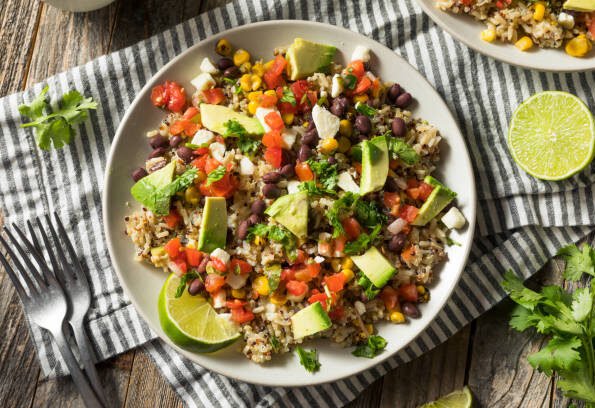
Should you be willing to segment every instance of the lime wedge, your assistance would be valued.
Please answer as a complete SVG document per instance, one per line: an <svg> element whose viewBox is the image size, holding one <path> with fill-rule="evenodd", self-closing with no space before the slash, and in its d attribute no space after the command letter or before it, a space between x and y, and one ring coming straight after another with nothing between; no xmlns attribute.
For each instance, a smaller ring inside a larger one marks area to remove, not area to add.
<svg viewBox="0 0 595 408"><path fill-rule="evenodd" d="M235 324L223 317L218 315L209 303L201 296L192 296L185 290L180 298L175 298L175 292L181 280L176 275L171 274L164 284L159 296L158 305L159 316L162 328L168 337L176 344L181 347L197 353L213 352L229 345L239 338L240 334Z"/></svg>
<svg viewBox="0 0 595 408"><path fill-rule="evenodd" d="M423 405L419 408L472 408L473 399L472 395L468 387L465 386L463 389L455 391L437 400Z"/></svg>
<svg viewBox="0 0 595 408"><path fill-rule="evenodd" d="M556 91L545 91L532 96L521 104L513 114L508 133L508 145L513 158L518 165L529 174L537 178L545 180L561 180L570 177L583 169L592 161L595 151L595 125L593 116L586 105L577 97L569 93Z"/></svg>

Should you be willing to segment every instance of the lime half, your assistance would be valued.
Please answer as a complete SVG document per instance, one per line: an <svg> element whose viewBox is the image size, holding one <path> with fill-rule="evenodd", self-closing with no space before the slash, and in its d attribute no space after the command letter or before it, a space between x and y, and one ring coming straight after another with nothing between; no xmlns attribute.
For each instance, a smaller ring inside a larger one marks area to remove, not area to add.
<svg viewBox="0 0 595 408"><path fill-rule="evenodd" d="M158 308L161 325L167 336L177 345L194 352L202 353L216 351L229 345L239 338L240 334L234 323L227 319L218 315L209 303L201 296L192 296L185 289L181 297L175 299L175 292L181 280L176 275L171 274L162 287L158 302Z"/></svg>
<svg viewBox="0 0 595 408"><path fill-rule="evenodd" d="M472 395L468 387L465 386L463 389L455 391L433 402L427 403L419 408L472 408L473 399Z"/></svg>
<svg viewBox="0 0 595 408"><path fill-rule="evenodd" d="M545 91L532 96L521 104L513 114L508 133L508 145L513 158L518 165L529 174L537 178L545 180L561 180L570 177L583 169L592 161L595 151L595 125L593 116L586 105L577 97L569 93L556 91Z"/></svg>

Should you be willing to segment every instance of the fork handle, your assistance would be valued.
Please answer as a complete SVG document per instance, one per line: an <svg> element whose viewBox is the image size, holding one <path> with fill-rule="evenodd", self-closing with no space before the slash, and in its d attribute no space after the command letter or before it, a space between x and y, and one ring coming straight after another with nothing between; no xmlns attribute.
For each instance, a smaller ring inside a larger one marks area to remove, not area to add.
<svg viewBox="0 0 595 408"><path fill-rule="evenodd" d="M104 407L97 397L84 374L80 368L77 361L68 344L62 330L59 330L54 333L54 338L69 370L71 376L79 392L80 393L87 408L102 408Z"/></svg>

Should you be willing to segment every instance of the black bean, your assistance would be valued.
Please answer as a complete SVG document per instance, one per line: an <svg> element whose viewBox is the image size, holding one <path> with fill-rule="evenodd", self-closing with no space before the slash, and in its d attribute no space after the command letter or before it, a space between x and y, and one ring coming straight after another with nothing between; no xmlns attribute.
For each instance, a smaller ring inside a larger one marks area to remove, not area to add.
<svg viewBox="0 0 595 408"><path fill-rule="evenodd" d="M303 144L302 145L299 150L298 157L299 162L303 162L307 161L310 157L312 153L312 149L307 145Z"/></svg>
<svg viewBox="0 0 595 408"><path fill-rule="evenodd" d="M337 163L337 161L333 156L329 156L331 157L328 157L327 162L328 160L328 163L332 165Z"/></svg>
<svg viewBox="0 0 595 408"><path fill-rule="evenodd" d="M397 107L401 108L405 108L409 106L412 101L412 95L409 93L404 93L400 95L396 99L395 103Z"/></svg>
<svg viewBox="0 0 595 408"><path fill-rule="evenodd" d="M264 214L264 212L266 208L266 204L264 200L259 199L255 201L254 201L251 206L251 213L253 214L260 215Z"/></svg>
<svg viewBox="0 0 595 408"><path fill-rule="evenodd" d="M276 185L272 184L265 184L263 187L262 191L263 195L267 198L276 198L280 196L281 192L281 191Z"/></svg>
<svg viewBox="0 0 595 408"><path fill-rule="evenodd" d="M358 115L355 120L355 128L360 132L358 133L366 135L369 134L372 128L372 125L370 120L367 116L363 115Z"/></svg>
<svg viewBox="0 0 595 408"><path fill-rule="evenodd" d="M156 135L149 140L149 143L152 148L155 149L159 147L165 147L169 145L168 140L169 139L164 136L158 135Z"/></svg>
<svg viewBox="0 0 595 408"><path fill-rule="evenodd" d="M249 220L245 220L241 222L240 223L237 230L237 239L242 240L246 239L250 225L248 221Z"/></svg>
<svg viewBox="0 0 595 408"><path fill-rule="evenodd" d="M160 147L155 149L149 154L148 159L150 159L163 156L167 151L167 149L163 147Z"/></svg>
<svg viewBox="0 0 595 408"><path fill-rule="evenodd" d="M204 283L201 280L197 278L198 279L193 279L188 286L188 293L193 296L194 296L200 293L205 287Z"/></svg>
<svg viewBox="0 0 595 408"><path fill-rule="evenodd" d="M183 141L183 139L181 136L177 135L176 135L172 137L171 137L169 141L170 146L176 148L174 147L178 147Z"/></svg>
<svg viewBox="0 0 595 408"><path fill-rule="evenodd" d="M384 187L384 191L390 192L394 192L398 191L399 188L397 183L395 179L392 177L388 177L385 183Z"/></svg>
<svg viewBox="0 0 595 408"><path fill-rule="evenodd" d="M197 272L200 274L202 274L206 272L208 261L209 263L209 257L207 254L201 261L198 267L197 268Z"/></svg>
<svg viewBox="0 0 595 408"><path fill-rule="evenodd" d="M388 247L390 251L395 253L399 253L402 251L406 241L407 236L403 233L401 232L393 236L389 242Z"/></svg>
<svg viewBox="0 0 595 408"><path fill-rule="evenodd" d="M399 84L393 84L389 89L387 93L387 95L388 99L394 103L398 96L401 94L402 90Z"/></svg>
<svg viewBox="0 0 595 408"><path fill-rule="evenodd" d="M282 176L286 178L290 178L294 176L295 174L294 166L291 164L286 164L279 171Z"/></svg>
<svg viewBox="0 0 595 408"><path fill-rule="evenodd" d="M136 182L148 175L147 171L143 168L136 168L131 174L132 179Z"/></svg>
<svg viewBox="0 0 595 408"><path fill-rule="evenodd" d="M416 318L420 317L420 313L418 307L414 304L409 302L405 302L401 304L401 309L404 314L412 318Z"/></svg>
<svg viewBox="0 0 595 408"><path fill-rule="evenodd" d="M392 120L391 126L392 134L396 137L400 137L406 134L406 126L405 121L401 118L397 117Z"/></svg>
<svg viewBox="0 0 595 408"><path fill-rule="evenodd" d="M229 68L233 66L234 66L232 59L225 57L221 57L223 58L220 58L217 64L218 69L222 71L224 71Z"/></svg>
<svg viewBox="0 0 595 408"><path fill-rule="evenodd" d="M278 172L270 172L263 175L262 178L265 184L275 184L282 180L282 175Z"/></svg>
<svg viewBox="0 0 595 408"><path fill-rule="evenodd" d="M262 219L261 215L255 214L251 214L248 219L248 222L250 226L260 223Z"/></svg>
<svg viewBox="0 0 595 408"><path fill-rule="evenodd" d="M349 103L346 97L342 96L341 96L334 99L330 108L331 113L339 117L342 117L348 109L349 107Z"/></svg>
<svg viewBox="0 0 595 408"><path fill-rule="evenodd" d="M302 144L305 144L312 147L317 145L319 138L317 130L315 128L305 132L302 138Z"/></svg>
<svg viewBox="0 0 595 408"><path fill-rule="evenodd" d="M238 67L234 66L232 66L224 70L223 75L225 78L229 78L233 79L238 78L241 74L241 73Z"/></svg>
<svg viewBox="0 0 595 408"><path fill-rule="evenodd" d="M176 150L176 154L186 163L188 163L192 160L194 156L194 152L189 148L185 146L181 146Z"/></svg>

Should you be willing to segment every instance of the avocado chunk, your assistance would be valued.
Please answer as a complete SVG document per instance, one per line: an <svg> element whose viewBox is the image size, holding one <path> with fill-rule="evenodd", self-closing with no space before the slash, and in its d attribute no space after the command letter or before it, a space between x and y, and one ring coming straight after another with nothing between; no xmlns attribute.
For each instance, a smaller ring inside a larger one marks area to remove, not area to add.
<svg viewBox="0 0 595 408"><path fill-rule="evenodd" d="M396 272L395 267L374 247L370 247L365 253L359 256L352 256L351 258L354 263L372 283L377 288L382 288L392 277Z"/></svg>
<svg viewBox="0 0 595 408"><path fill-rule="evenodd" d="M209 253L218 248L225 248L227 236L227 214L226 201L224 197L206 197L199 235L198 246L199 250Z"/></svg>
<svg viewBox="0 0 595 408"><path fill-rule="evenodd" d="M336 47L312 42L299 38L295 38L293 42L288 49L285 56L288 62L289 75L291 80L296 80L305 78L317 72L328 73L332 62L336 53Z"/></svg>
<svg viewBox="0 0 595 408"><path fill-rule="evenodd" d="M234 120L244 127L246 131L249 135L259 136L264 134L264 130L258 119L250 117L225 106L209 104L200 104L200 108L201 120L204 127L213 132L221 134L224 134L227 129L226 124L229 120Z"/></svg>
<svg viewBox="0 0 595 408"><path fill-rule="evenodd" d="M135 183L131 189L131 194L137 201L156 214L163 215L169 212L171 197L170 195L159 194L158 191L170 184L173 180L175 172L175 162L170 162L168 165L146 176Z"/></svg>
<svg viewBox="0 0 595 408"><path fill-rule="evenodd" d="M583 12L590 12L595 11L595 0L567 0L563 5L563 9Z"/></svg>
<svg viewBox="0 0 595 408"><path fill-rule="evenodd" d="M308 193L305 191L299 191L299 192L283 196L277 199L271 206L266 209L265 213L282 225L299 238L304 238L307 236L308 218L308 210L309 206L308 199Z"/></svg>
<svg viewBox="0 0 595 408"><path fill-rule="evenodd" d="M370 140L362 142L362 170L360 182L360 194L364 195L370 192L381 190L384 185L388 174L389 164L388 145L386 140L386 136L378 136Z"/></svg>
<svg viewBox="0 0 595 408"><path fill-rule="evenodd" d="M426 224L440 213L457 195L456 193L448 188L431 176L426 176L424 182L434 187L432 192L421 207L419 212L412 224L418 226L422 226Z"/></svg>
<svg viewBox="0 0 595 408"><path fill-rule="evenodd" d="M296 340L319 332L328 329L332 324L327 312L323 308L320 302L315 302L294 314L291 318L293 335Z"/></svg>

